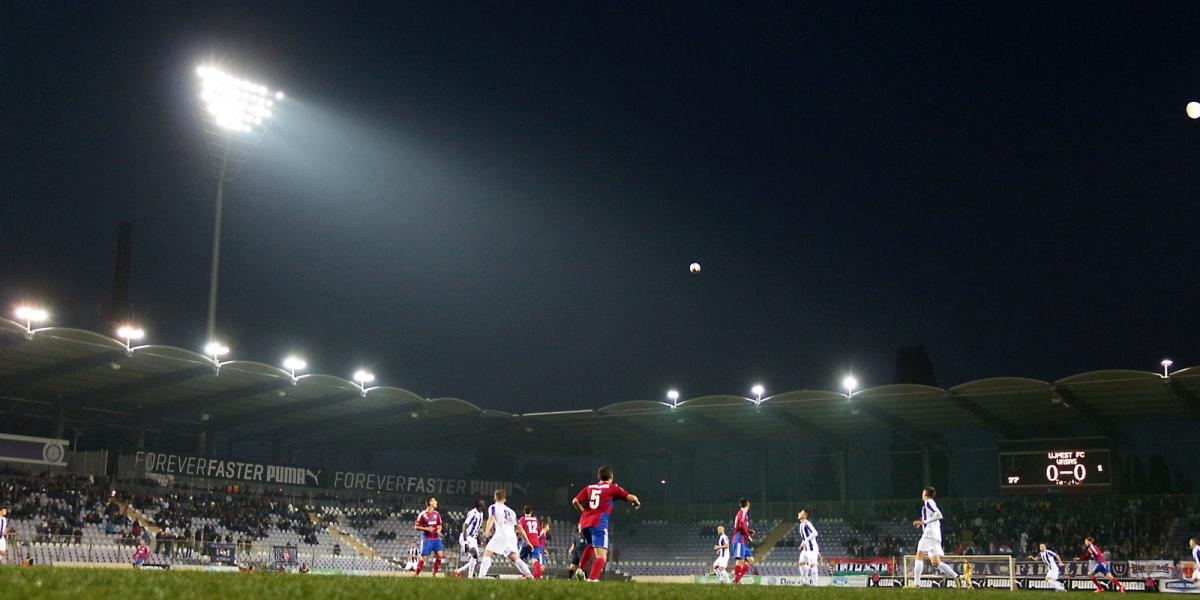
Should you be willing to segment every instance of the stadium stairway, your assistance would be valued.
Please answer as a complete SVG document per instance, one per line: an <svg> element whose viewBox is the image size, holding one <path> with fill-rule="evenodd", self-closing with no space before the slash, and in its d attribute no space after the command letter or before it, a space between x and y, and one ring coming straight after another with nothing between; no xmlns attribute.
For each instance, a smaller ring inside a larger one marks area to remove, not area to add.
<svg viewBox="0 0 1200 600"><path fill-rule="evenodd" d="M762 563L766 562L776 545L790 533L795 528L795 523L788 521L781 521L763 540L761 544L754 549L756 555L755 558L757 562Z"/></svg>
<svg viewBox="0 0 1200 600"><path fill-rule="evenodd" d="M319 516L316 512L308 511L305 513L313 525L323 528L333 539L338 544L351 547L361 556L370 559L376 559L376 553L369 547L354 537L344 532L337 527L331 524L327 526L323 525Z"/></svg>
<svg viewBox="0 0 1200 600"><path fill-rule="evenodd" d="M148 517L139 511L131 504L122 502L115 499L111 501L115 503L123 514L132 521L136 521L140 523L144 529L148 531L152 537L158 534L159 528L150 517Z"/></svg>
<svg viewBox="0 0 1200 600"><path fill-rule="evenodd" d="M362 556L371 559L377 558L374 550L354 537L344 532L334 525L330 525L325 528L337 543L353 548Z"/></svg>

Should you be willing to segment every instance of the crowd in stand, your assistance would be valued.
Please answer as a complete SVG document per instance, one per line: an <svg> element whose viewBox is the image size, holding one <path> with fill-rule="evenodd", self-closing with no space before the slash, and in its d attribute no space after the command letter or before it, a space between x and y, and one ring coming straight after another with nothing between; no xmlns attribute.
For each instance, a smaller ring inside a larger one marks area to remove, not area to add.
<svg viewBox="0 0 1200 600"><path fill-rule="evenodd" d="M111 486L88 477L65 474L35 475L28 472L0 472L0 503L10 508L9 518L21 524L10 529L10 534L23 541L80 543L86 526L100 526L103 532L131 546L141 540L151 545L156 554L187 555L214 542L236 544L241 551L279 531L291 533L298 543L317 544L320 529L342 522L362 533L366 541L385 542L415 537L411 524L420 507L392 501L326 499L321 503L336 510L300 509L281 498L225 489L217 491L187 492L180 488L164 488L120 497L153 520L153 535L140 523L127 517L116 502L110 502ZM1058 550L1064 559L1078 556L1084 536L1092 536L1111 559L1177 557L1188 537L1200 531L1200 501L1191 496L1147 496L1138 498L1110 495L1049 496L1039 495L975 500L939 499L946 519L943 529L945 550L954 554L1009 554L1024 558L1036 553L1037 545L1043 542ZM869 517L849 522L856 535L847 542L847 553L856 556L895 556L914 553L918 532L889 524L909 524L917 511L907 503L882 503ZM444 539L452 546L457 535L455 519L445 519ZM701 537L713 536L713 523L696 524ZM631 543L636 541L636 524L630 521L624 535ZM319 520L313 524L310 513Z"/></svg>

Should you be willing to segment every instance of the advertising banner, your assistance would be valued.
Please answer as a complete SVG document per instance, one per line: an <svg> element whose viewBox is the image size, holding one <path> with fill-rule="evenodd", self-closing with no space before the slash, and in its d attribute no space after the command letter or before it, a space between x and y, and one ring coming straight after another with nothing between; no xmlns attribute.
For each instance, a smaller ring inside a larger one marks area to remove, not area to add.
<svg viewBox="0 0 1200 600"><path fill-rule="evenodd" d="M70 445L67 440L4 434L0 434L0 461L66 467L66 448Z"/></svg>
<svg viewBox="0 0 1200 600"><path fill-rule="evenodd" d="M896 562L895 558L875 557L860 558L842 557L832 557L827 559L830 568L834 573L843 574L866 574L877 573L881 575L890 575L896 573Z"/></svg>
<svg viewBox="0 0 1200 600"><path fill-rule="evenodd" d="M193 477L224 481L312 487L352 491L411 494L417 497L432 495L447 497L489 497L494 490L501 489L511 492L518 487L511 482L504 481L431 477L408 474L348 471L326 471L316 468L239 461L146 451L140 451L132 455L121 455L119 462L119 474L126 477L171 476Z"/></svg>

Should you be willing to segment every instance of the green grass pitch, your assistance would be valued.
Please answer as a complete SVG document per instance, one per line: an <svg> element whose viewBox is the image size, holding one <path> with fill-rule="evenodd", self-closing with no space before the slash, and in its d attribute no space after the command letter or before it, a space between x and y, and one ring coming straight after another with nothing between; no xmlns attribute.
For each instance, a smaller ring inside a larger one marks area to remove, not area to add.
<svg viewBox="0 0 1200 600"><path fill-rule="evenodd" d="M251 600L260 598L368 600L378 598L445 600L546 600L568 598L592 598L608 600L654 600L663 599L702 600L810 598L814 600L854 600L858 598L901 598L906 600L962 600L964 596L983 594L992 599L1000 600L1017 592L989 591L815 588L744 586L732 590L729 586L674 584L622 583L617 582L594 584L560 580L532 581L462 581L438 578L330 576L314 575L177 572L37 567L33 568L0 567L0 598L84 600L98 599L159 600L213 599L232 600Z"/></svg>

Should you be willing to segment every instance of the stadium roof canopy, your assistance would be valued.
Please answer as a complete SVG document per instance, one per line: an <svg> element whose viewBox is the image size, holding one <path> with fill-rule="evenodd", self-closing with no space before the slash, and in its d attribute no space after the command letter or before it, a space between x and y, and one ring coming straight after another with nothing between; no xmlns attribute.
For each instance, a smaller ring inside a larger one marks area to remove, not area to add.
<svg viewBox="0 0 1200 600"><path fill-rule="evenodd" d="M1142 417L1200 419L1200 367L1181 369L1168 376L1139 370L1106 370L1077 374L1053 382L1019 377L998 377L967 382L947 389L909 384L884 385L847 395L836 391L805 390L782 393L760 400L736 396L708 396L682 400L675 407L660 401L633 400L590 410L516 414L487 409L457 398L428 399L403 389L384 386L362 390L352 381L328 375L301 375L294 380L284 369L258 362L234 360L217 364L209 357L178 347L150 345L129 349L120 341L91 331L54 327L26 331L21 324L0 318L0 396L11 405L8 411L30 418L84 423L88 426L137 428L193 436L203 433L236 442L276 440L341 447L385 448L486 446L496 448L537 448L549 452L590 453L598 440L637 451L680 452L711 445L714 436L764 451L808 437L842 448L860 438L887 432L923 443L936 440L947 428L984 427L1010 439L1071 435L1118 436L1120 423Z"/></svg>

